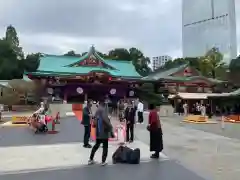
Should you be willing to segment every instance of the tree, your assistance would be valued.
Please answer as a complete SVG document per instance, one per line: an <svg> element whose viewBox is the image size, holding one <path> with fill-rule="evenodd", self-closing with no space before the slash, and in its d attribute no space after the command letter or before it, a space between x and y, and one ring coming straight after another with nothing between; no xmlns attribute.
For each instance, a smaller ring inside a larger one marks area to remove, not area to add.
<svg viewBox="0 0 240 180"><path fill-rule="evenodd" d="M21 62L17 60L17 55L13 49L12 48L11 44L5 39L1 39L0 42L0 79L5 80L12 79L16 77L22 78L21 77L21 72L24 70L20 68Z"/></svg>
<svg viewBox="0 0 240 180"><path fill-rule="evenodd" d="M24 70L28 71L29 72L33 72L37 70L39 66L40 62L40 57L42 56L41 53L37 53L35 54L31 54L27 55L25 59L24 60Z"/></svg>
<svg viewBox="0 0 240 180"><path fill-rule="evenodd" d="M151 83L144 83L140 88L139 86L136 90L136 93L140 99L141 99L149 104L153 104L157 106L160 106L162 104L163 100L163 98L161 94L157 94L155 91L154 85Z"/></svg>
<svg viewBox="0 0 240 180"><path fill-rule="evenodd" d="M16 29L11 25L7 27L5 37L6 41L10 43L11 47L16 54L17 55L17 59L22 60L24 58L24 54L21 47L18 45L20 45L19 43L19 39L17 35Z"/></svg>
<svg viewBox="0 0 240 180"><path fill-rule="evenodd" d="M210 73L209 76L215 79L216 77L216 72L217 68L224 66L225 63L223 61L223 56L217 48L211 48L206 54L206 55L201 58L200 67L201 71L205 72L206 71Z"/></svg>
<svg viewBox="0 0 240 180"><path fill-rule="evenodd" d="M133 64L134 65L136 70L140 75L145 76L150 75L148 74L152 71L151 70L149 66L150 60L149 58L144 56L144 54L138 49L133 47L129 49L130 56Z"/></svg>
<svg viewBox="0 0 240 180"><path fill-rule="evenodd" d="M150 59L149 58L144 56L144 54L138 49L133 47L128 50L124 48L117 48L110 51L109 50L108 57L105 58L108 58L116 60L123 60L132 61L133 65L134 65L136 70L139 74L143 76L147 76L151 71L151 70L148 65L149 65L150 61Z"/></svg>
<svg viewBox="0 0 240 180"><path fill-rule="evenodd" d="M82 56L86 56L84 55L88 54L88 52L84 52L80 55Z"/></svg>
<svg viewBox="0 0 240 180"><path fill-rule="evenodd" d="M239 56L236 58L231 60L230 64L229 65L229 73L228 80L234 83L235 84L240 85L240 79L239 81L240 73L240 56Z"/></svg>
<svg viewBox="0 0 240 180"><path fill-rule="evenodd" d="M110 59L119 60L126 60L131 61L132 59L130 54L128 50L124 48L115 48L117 49L110 50L108 54L108 56Z"/></svg>
<svg viewBox="0 0 240 180"><path fill-rule="evenodd" d="M63 55L65 56L69 56L80 57L81 55L80 54L76 54L74 50L71 50L69 51Z"/></svg>
<svg viewBox="0 0 240 180"><path fill-rule="evenodd" d="M2 39L0 39L0 78L1 80L22 79L24 71L34 71L38 68L39 64L40 53L34 54L32 54L28 55L24 60L24 55L20 46L19 48L19 42L15 28L13 26L9 26L7 27L6 36Z"/></svg>

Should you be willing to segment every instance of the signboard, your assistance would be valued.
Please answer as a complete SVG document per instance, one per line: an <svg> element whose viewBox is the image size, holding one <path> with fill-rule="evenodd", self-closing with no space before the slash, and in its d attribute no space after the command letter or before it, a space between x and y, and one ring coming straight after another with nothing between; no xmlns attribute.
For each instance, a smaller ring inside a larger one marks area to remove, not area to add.
<svg viewBox="0 0 240 180"><path fill-rule="evenodd" d="M12 119L12 124L27 124L29 120L29 117L25 116L13 116Z"/></svg>

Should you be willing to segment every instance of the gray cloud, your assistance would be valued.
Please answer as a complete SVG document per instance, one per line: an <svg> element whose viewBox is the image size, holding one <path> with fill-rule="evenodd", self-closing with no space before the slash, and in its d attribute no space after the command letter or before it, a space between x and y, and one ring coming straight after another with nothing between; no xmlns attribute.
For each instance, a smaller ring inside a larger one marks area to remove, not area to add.
<svg viewBox="0 0 240 180"><path fill-rule="evenodd" d="M36 52L41 51L49 53L62 53L67 50L74 49L80 52L87 50L91 44L95 44L99 50L105 51L115 47L129 47L134 46L138 47L149 56L153 56L167 54L173 56L181 56L181 0L105 0L20 0L10 0L6 1L0 0L0 32L4 32L6 26L10 24L14 25L19 33L21 43L26 52Z"/></svg>
<svg viewBox="0 0 240 180"><path fill-rule="evenodd" d="M54 37L64 37L64 41L68 38L80 40L79 42L69 43L69 49L78 49L95 44L94 40L98 39L96 43L101 45L100 49L107 50L106 48L111 48L110 41L107 44L101 43L99 39L118 39L118 41L112 42L114 48L119 45L128 47L133 46L137 46L149 55L158 55L176 52L180 49L181 41L181 11L180 0L175 0L173 5L170 1L164 0L134 0L130 1L126 0L103 0L99 1L93 0L81 0L83 1L71 0L66 1L60 0L30 0L10 0L6 3L0 2L0 31L4 29L8 24L13 24L18 30L22 43L27 51L36 51L36 48L43 47L43 44L39 45L37 41L40 37L43 41L45 35L47 35L49 40ZM45 41L46 47L50 47L54 46L52 42ZM56 43L64 44L63 41L56 41L55 47L60 45ZM41 48L37 51L46 50L46 48ZM53 48L53 53L59 48ZM92 40L86 43L87 39Z"/></svg>

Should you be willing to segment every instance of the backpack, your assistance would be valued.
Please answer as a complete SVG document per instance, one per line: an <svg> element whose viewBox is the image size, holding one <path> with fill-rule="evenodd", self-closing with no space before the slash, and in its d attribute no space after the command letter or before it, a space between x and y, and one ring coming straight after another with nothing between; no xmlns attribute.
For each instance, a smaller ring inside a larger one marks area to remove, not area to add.
<svg viewBox="0 0 240 180"><path fill-rule="evenodd" d="M139 164L140 162L140 150L139 148L133 149L130 148L126 146L120 146L114 153L112 157L113 164L119 163L130 164Z"/></svg>

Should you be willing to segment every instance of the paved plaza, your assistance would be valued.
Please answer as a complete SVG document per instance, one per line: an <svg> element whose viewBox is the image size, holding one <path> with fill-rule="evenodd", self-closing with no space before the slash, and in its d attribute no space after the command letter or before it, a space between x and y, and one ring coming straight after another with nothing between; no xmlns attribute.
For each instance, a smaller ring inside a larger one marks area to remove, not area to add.
<svg viewBox="0 0 240 180"><path fill-rule="evenodd" d="M136 125L136 132L135 130L136 139L134 143L128 146L134 148L139 147L141 150L141 163L138 165L111 165L111 159L112 153L116 150L117 146L115 142L110 142L108 161L109 166L103 167L98 165L90 166L87 165L90 150L82 147L83 132L83 128L79 121L74 117L69 117L62 120L59 126L60 133L52 135L34 135L27 127L8 127L0 128L0 153L1 157L0 166L0 180L12 180L16 179L23 180L33 179L38 180L45 180L49 179L56 180L85 178L90 180L98 178L100 174L102 179L119 179L144 180L148 178L166 180L212 180L210 179L224 180L228 179L235 180L239 180L240 166L240 140L227 137L214 133L207 132L191 127L185 127L179 123L173 122L166 118L162 117L163 130L164 136L164 151L159 161L149 159L150 154L148 145L149 141L149 136L146 130L146 123L143 125ZM100 162L101 158L101 150L96 155L96 160Z"/></svg>

